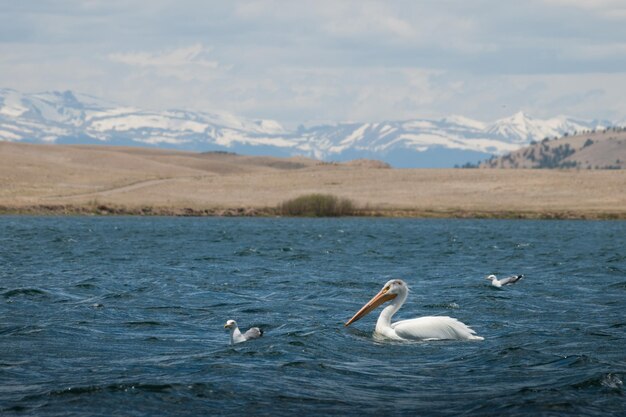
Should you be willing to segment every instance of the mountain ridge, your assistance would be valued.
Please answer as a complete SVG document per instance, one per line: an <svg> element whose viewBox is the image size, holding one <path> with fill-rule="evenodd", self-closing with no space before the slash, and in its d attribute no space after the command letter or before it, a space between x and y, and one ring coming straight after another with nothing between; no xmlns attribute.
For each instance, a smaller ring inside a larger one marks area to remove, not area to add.
<svg viewBox="0 0 626 417"><path fill-rule="evenodd" d="M491 157L513 152L531 142L578 131L602 129L613 124L607 121L584 121L561 116L545 120L531 118L522 112L488 123L472 119L461 115L452 115L436 120L428 119L370 122L339 122L288 130L275 120L243 118L226 112L181 110L150 110L120 105L85 94L68 91L27 94L6 88L0 90L0 140L34 143L105 144L128 146L151 146L201 152L208 151L225 151L251 155L300 156L339 162L356 159L377 159L398 167L448 167L469 162L477 163Z"/></svg>

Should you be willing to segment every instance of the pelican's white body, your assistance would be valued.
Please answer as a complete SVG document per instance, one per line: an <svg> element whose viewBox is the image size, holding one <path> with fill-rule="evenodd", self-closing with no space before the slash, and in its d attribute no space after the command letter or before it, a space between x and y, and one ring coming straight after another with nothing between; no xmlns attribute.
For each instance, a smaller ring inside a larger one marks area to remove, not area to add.
<svg viewBox="0 0 626 417"><path fill-rule="evenodd" d="M375 335L397 340L484 340L484 338L476 335L474 330L456 319L444 316L428 316L391 323L392 316L399 310L406 300L408 293L408 287L404 281L396 279L388 281L380 292L360 309L346 324L347 326L361 318L383 303L390 301L390 304L383 309L376 323Z"/></svg>
<svg viewBox="0 0 626 417"><path fill-rule="evenodd" d="M395 322L391 324L391 318L400 308L404 303L408 294L408 290L406 285L397 287L399 288L397 297L392 300L390 305L384 308L377 321L375 331L378 334L387 338L398 340L483 340L485 338L475 335L475 331L457 319L445 316L427 316Z"/></svg>

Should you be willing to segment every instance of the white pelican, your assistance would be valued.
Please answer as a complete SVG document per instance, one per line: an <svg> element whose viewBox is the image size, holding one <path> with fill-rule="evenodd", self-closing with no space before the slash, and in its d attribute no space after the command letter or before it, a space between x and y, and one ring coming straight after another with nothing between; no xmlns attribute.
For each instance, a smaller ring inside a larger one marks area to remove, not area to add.
<svg viewBox="0 0 626 417"><path fill-rule="evenodd" d="M520 280L525 276L523 275L514 275L498 280L496 276L494 275L490 275L485 278L486 279L491 281L491 285L495 287L500 288L505 285L509 285L515 283Z"/></svg>
<svg viewBox="0 0 626 417"><path fill-rule="evenodd" d="M474 330L463 323L454 318L443 316L428 316L391 323L391 318L400 308L407 298L408 288L405 282L399 279L394 279L387 282L379 293L366 304L344 325L347 326L363 317L380 305L391 300L391 304L384 308L377 321L375 333L391 339L400 340L484 340L484 338L476 335Z"/></svg>
<svg viewBox="0 0 626 417"><path fill-rule="evenodd" d="M241 333L235 320L228 320L224 326L226 328L230 330L230 344L232 345L238 343L244 342L251 339L255 339L260 337L263 335L263 331L257 327L253 327L248 330L244 334Z"/></svg>

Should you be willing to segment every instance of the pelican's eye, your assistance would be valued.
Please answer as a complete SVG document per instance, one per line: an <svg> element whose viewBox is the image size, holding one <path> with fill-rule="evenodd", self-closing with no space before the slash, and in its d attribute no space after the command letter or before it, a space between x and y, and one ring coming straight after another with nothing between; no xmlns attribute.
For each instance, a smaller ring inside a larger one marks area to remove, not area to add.
<svg viewBox="0 0 626 417"><path fill-rule="evenodd" d="M382 292L385 293L389 291L390 290L390 286L387 286L383 288Z"/></svg>

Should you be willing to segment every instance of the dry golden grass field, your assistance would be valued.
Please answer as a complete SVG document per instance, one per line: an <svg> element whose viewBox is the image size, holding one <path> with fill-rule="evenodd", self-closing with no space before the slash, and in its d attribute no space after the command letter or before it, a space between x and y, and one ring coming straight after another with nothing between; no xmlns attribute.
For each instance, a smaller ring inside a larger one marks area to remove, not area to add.
<svg viewBox="0 0 626 417"><path fill-rule="evenodd" d="M196 153L140 148L76 145L33 145L0 141L0 213L74 214L247 215L273 215L276 207L286 200L310 193L323 193L353 200L359 215L434 217L609 218L626 218L626 170L451 169L390 169L374 161L355 161L343 164L330 164L304 158L249 157L222 153Z"/></svg>

